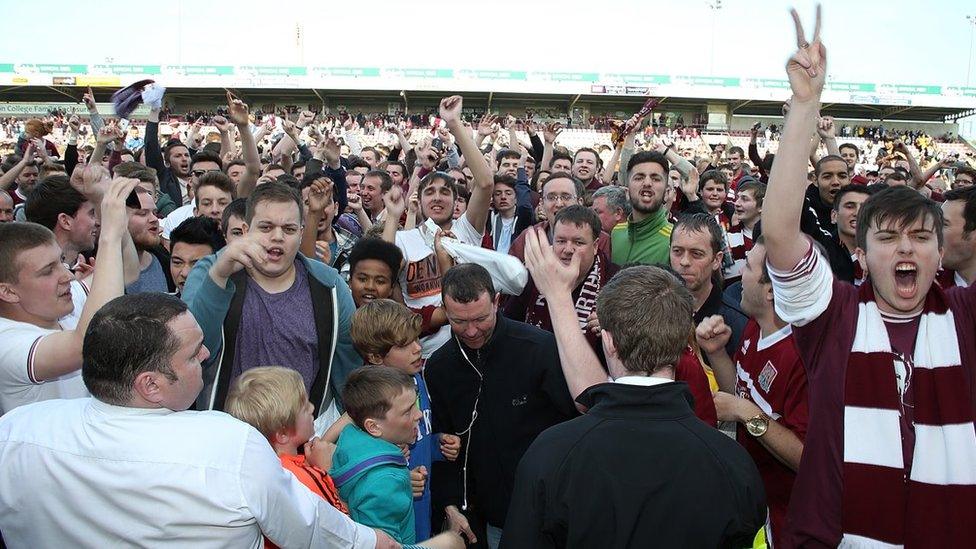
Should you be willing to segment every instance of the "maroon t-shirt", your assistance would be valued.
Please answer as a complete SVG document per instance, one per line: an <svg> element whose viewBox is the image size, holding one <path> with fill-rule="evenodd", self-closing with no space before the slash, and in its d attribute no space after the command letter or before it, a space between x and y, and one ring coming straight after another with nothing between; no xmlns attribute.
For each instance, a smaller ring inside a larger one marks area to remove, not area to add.
<svg viewBox="0 0 976 549"><path fill-rule="evenodd" d="M753 402L768 415L795 434L803 442L809 421L806 377L801 359L789 326L763 338L758 323L751 319L743 330L741 346L735 355L737 378L736 392L739 396ZM786 514L796 474L775 456L753 436L749 435L743 424L738 424L737 439L749 452L761 474L766 491L773 546L780 547L787 531Z"/></svg>

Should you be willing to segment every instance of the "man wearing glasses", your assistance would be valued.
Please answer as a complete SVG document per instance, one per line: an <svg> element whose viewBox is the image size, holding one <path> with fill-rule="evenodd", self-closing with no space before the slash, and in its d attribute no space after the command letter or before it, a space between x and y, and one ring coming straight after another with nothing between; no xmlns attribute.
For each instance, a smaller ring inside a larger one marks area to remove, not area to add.
<svg viewBox="0 0 976 549"><path fill-rule="evenodd" d="M546 219L538 223L534 227L543 228L551 244L553 237L550 220L555 219L556 214L565 207L582 204L582 197L585 193L583 183L567 172L554 172L542 186L542 204ZM509 253L524 262L525 234L524 230L513 243L509 249ZM597 242L598 251L609 257L611 252L610 238L605 232L601 232Z"/></svg>

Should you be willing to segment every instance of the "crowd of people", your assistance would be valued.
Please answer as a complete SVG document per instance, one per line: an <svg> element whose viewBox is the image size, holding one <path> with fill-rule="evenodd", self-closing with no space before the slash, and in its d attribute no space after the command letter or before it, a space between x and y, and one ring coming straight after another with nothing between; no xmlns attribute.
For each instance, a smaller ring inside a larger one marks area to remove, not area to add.
<svg viewBox="0 0 976 549"><path fill-rule="evenodd" d="M775 147L759 149L765 135L756 126L746 150L631 118L608 147L565 147L563 124L489 114L466 120L462 96L441 99L434 123L422 132L404 118L330 117L304 110L261 117L228 91L226 106L186 123L164 123L162 101L150 102L146 121L113 120L85 96L91 119L17 121L15 151L0 164L0 530L6 546L287 547L895 547L964 547L976 507L976 171L955 157L924 163L918 135L867 151L839 140L834 121L818 112L827 67L818 14L809 42L796 11L797 49L786 66L792 93ZM381 127L390 141L363 141Z"/></svg>

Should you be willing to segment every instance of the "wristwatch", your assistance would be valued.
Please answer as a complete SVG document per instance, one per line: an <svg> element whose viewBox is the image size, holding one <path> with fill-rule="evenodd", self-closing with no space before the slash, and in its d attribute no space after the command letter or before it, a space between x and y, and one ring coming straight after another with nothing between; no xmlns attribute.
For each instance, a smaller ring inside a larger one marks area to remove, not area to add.
<svg viewBox="0 0 976 549"><path fill-rule="evenodd" d="M749 434L757 438L762 437L767 431L769 426L770 418L766 413L761 412L745 422L745 427Z"/></svg>

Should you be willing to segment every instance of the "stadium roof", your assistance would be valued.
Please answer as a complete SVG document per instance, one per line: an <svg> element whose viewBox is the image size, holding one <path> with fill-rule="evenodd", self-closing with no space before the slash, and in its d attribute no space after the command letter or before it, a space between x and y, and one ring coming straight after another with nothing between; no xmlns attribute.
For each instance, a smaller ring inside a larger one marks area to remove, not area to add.
<svg viewBox="0 0 976 549"><path fill-rule="evenodd" d="M551 107L566 110L578 103L589 104L592 110L636 111L647 98L643 95L571 94L538 94L503 92L457 91L465 97L466 107L485 108L490 103L493 108L517 107L522 105ZM273 103L280 105L303 105L321 103L331 106L371 103L403 103L404 99L400 91L380 90L271 88L232 88L233 92L251 104ZM935 122L954 121L961 117L976 114L976 110L958 107L835 103L824 102L823 114L845 119L902 120ZM717 99L665 96L657 110L703 111L707 104L731 105L732 115L755 116L781 116L782 101L743 99ZM13 85L0 88L0 102L58 103L73 102L80 103L84 88L73 86L22 86ZM179 103L186 102L196 104L223 104L224 88L174 87L167 90L167 97ZM437 104L440 98L455 92L423 90L405 90L406 101L412 109L429 107ZM98 102L108 102L115 88L94 88Z"/></svg>

